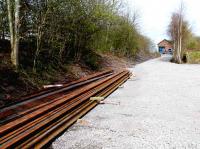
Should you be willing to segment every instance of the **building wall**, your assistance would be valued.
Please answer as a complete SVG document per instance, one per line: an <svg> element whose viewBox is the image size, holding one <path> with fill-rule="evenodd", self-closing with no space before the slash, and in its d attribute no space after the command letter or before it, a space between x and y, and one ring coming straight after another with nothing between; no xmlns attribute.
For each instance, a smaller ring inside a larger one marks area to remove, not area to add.
<svg viewBox="0 0 200 149"><path fill-rule="evenodd" d="M169 49L173 49L173 45L166 40L161 41L158 45L158 47L164 47L165 51L162 52L168 52Z"/></svg>

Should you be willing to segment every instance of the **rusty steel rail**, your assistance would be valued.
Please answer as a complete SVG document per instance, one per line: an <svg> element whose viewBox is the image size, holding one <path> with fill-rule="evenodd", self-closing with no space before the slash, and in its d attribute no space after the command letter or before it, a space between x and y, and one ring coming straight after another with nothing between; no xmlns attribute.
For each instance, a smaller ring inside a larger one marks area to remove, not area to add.
<svg viewBox="0 0 200 149"><path fill-rule="evenodd" d="M43 91L38 93L38 94L29 95L24 98L20 99L20 101L13 105L7 106L3 108L0 108L0 124L5 123L15 118L23 116L25 114L37 109L36 107L39 107L35 105L40 105L44 102L52 101L56 96L58 97L63 95L67 93L65 92L71 91L79 87L81 87L90 83L104 78L113 74L113 71L111 70L107 70L102 72L93 74L88 76L64 85L63 87L56 88L48 90ZM24 109L27 108L28 110Z"/></svg>
<svg viewBox="0 0 200 149"><path fill-rule="evenodd" d="M123 72L121 72L114 75L110 76L103 80L101 80L97 82L90 84L86 87L75 90L75 91L64 96L56 99L53 103L45 105L45 106L38 110L26 115L27 116L22 117L7 124L2 126L0 130L0 135L5 132L11 129L16 129L14 128L19 126L17 125L23 125L28 122L35 119L41 115L44 114L49 111L53 110L62 105L70 101L74 98L75 98L80 95L84 96L83 95L83 93L87 93L93 89L93 90L100 85L106 82L107 82L114 77L117 76ZM16 127L13 127L14 126Z"/></svg>
<svg viewBox="0 0 200 149"><path fill-rule="evenodd" d="M48 103L21 117L0 127L0 136L2 136L0 139L0 148L34 148L32 147L40 148L56 138L56 136L66 129L78 119L98 104L97 102L88 100L93 96L100 96L105 97L115 90L115 89L129 78L131 74L127 71L121 71L121 72L114 74L96 82L89 84L83 88L80 88L71 93L64 96L56 99L53 103L48 104Z"/></svg>
<svg viewBox="0 0 200 149"><path fill-rule="evenodd" d="M98 105L98 102L89 100L83 104L73 111L71 112L61 119L42 131L35 136L25 142L20 146L19 147L31 148L32 147L37 148L41 148L50 143L60 134L64 131L70 126L74 123L80 118L86 114L92 109ZM109 96L114 91L127 80L130 78L130 75L128 75L119 80L114 84L113 84L108 88L101 92L98 96L105 97Z"/></svg>

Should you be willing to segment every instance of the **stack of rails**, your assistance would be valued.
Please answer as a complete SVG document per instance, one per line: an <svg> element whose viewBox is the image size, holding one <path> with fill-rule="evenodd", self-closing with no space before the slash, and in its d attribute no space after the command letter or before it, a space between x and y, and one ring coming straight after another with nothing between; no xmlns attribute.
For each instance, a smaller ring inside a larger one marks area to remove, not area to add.
<svg viewBox="0 0 200 149"><path fill-rule="evenodd" d="M116 90L117 88L130 78L131 74L130 72L125 70L117 73L108 72L106 76L86 84L82 87L76 88L72 91L68 91L63 95L55 98L49 102L45 102L41 104L36 106L31 110L26 111L19 114L20 116L10 120L6 123L0 126L0 148L41 148L43 147L53 140L75 122L98 104L98 101L90 100L91 97L106 97Z"/></svg>
<svg viewBox="0 0 200 149"><path fill-rule="evenodd" d="M64 95L69 92L71 92L76 89L80 87L83 87L88 84L104 78L109 76L113 74L113 70L107 70L102 72L101 72L90 75L86 77L84 77L78 80L67 84L63 84L63 86L54 88L40 90L39 92L25 96L20 99L17 99L16 102L11 103L8 105L1 107L0 108L0 125L5 123L9 121L24 115L25 114L32 111L37 109L39 104L41 107L45 102L49 102L53 101L56 97L60 97Z"/></svg>

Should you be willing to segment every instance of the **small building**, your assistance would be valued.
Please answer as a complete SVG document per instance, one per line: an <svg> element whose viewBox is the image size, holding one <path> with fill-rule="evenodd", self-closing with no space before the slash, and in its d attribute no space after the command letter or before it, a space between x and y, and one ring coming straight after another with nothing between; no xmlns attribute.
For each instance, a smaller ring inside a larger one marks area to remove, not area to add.
<svg viewBox="0 0 200 149"><path fill-rule="evenodd" d="M170 41L165 39L163 40L162 41L158 43L158 50L160 54L172 54L173 52L173 45L172 41Z"/></svg>

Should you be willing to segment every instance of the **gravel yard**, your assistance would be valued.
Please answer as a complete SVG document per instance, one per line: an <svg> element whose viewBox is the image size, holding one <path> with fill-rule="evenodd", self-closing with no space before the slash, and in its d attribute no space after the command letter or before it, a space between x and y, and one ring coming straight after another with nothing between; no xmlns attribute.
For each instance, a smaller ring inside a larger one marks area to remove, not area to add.
<svg viewBox="0 0 200 149"><path fill-rule="evenodd" d="M124 84L124 87L120 88L105 100L105 104L101 104L94 109L70 128L59 138L51 146L56 149L115 149L200 149L200 65L188 65L186 64L180 65L169 62L169 56L164 56L164 57L147 61L130 69L136 76L131 79Z"/></svg>

